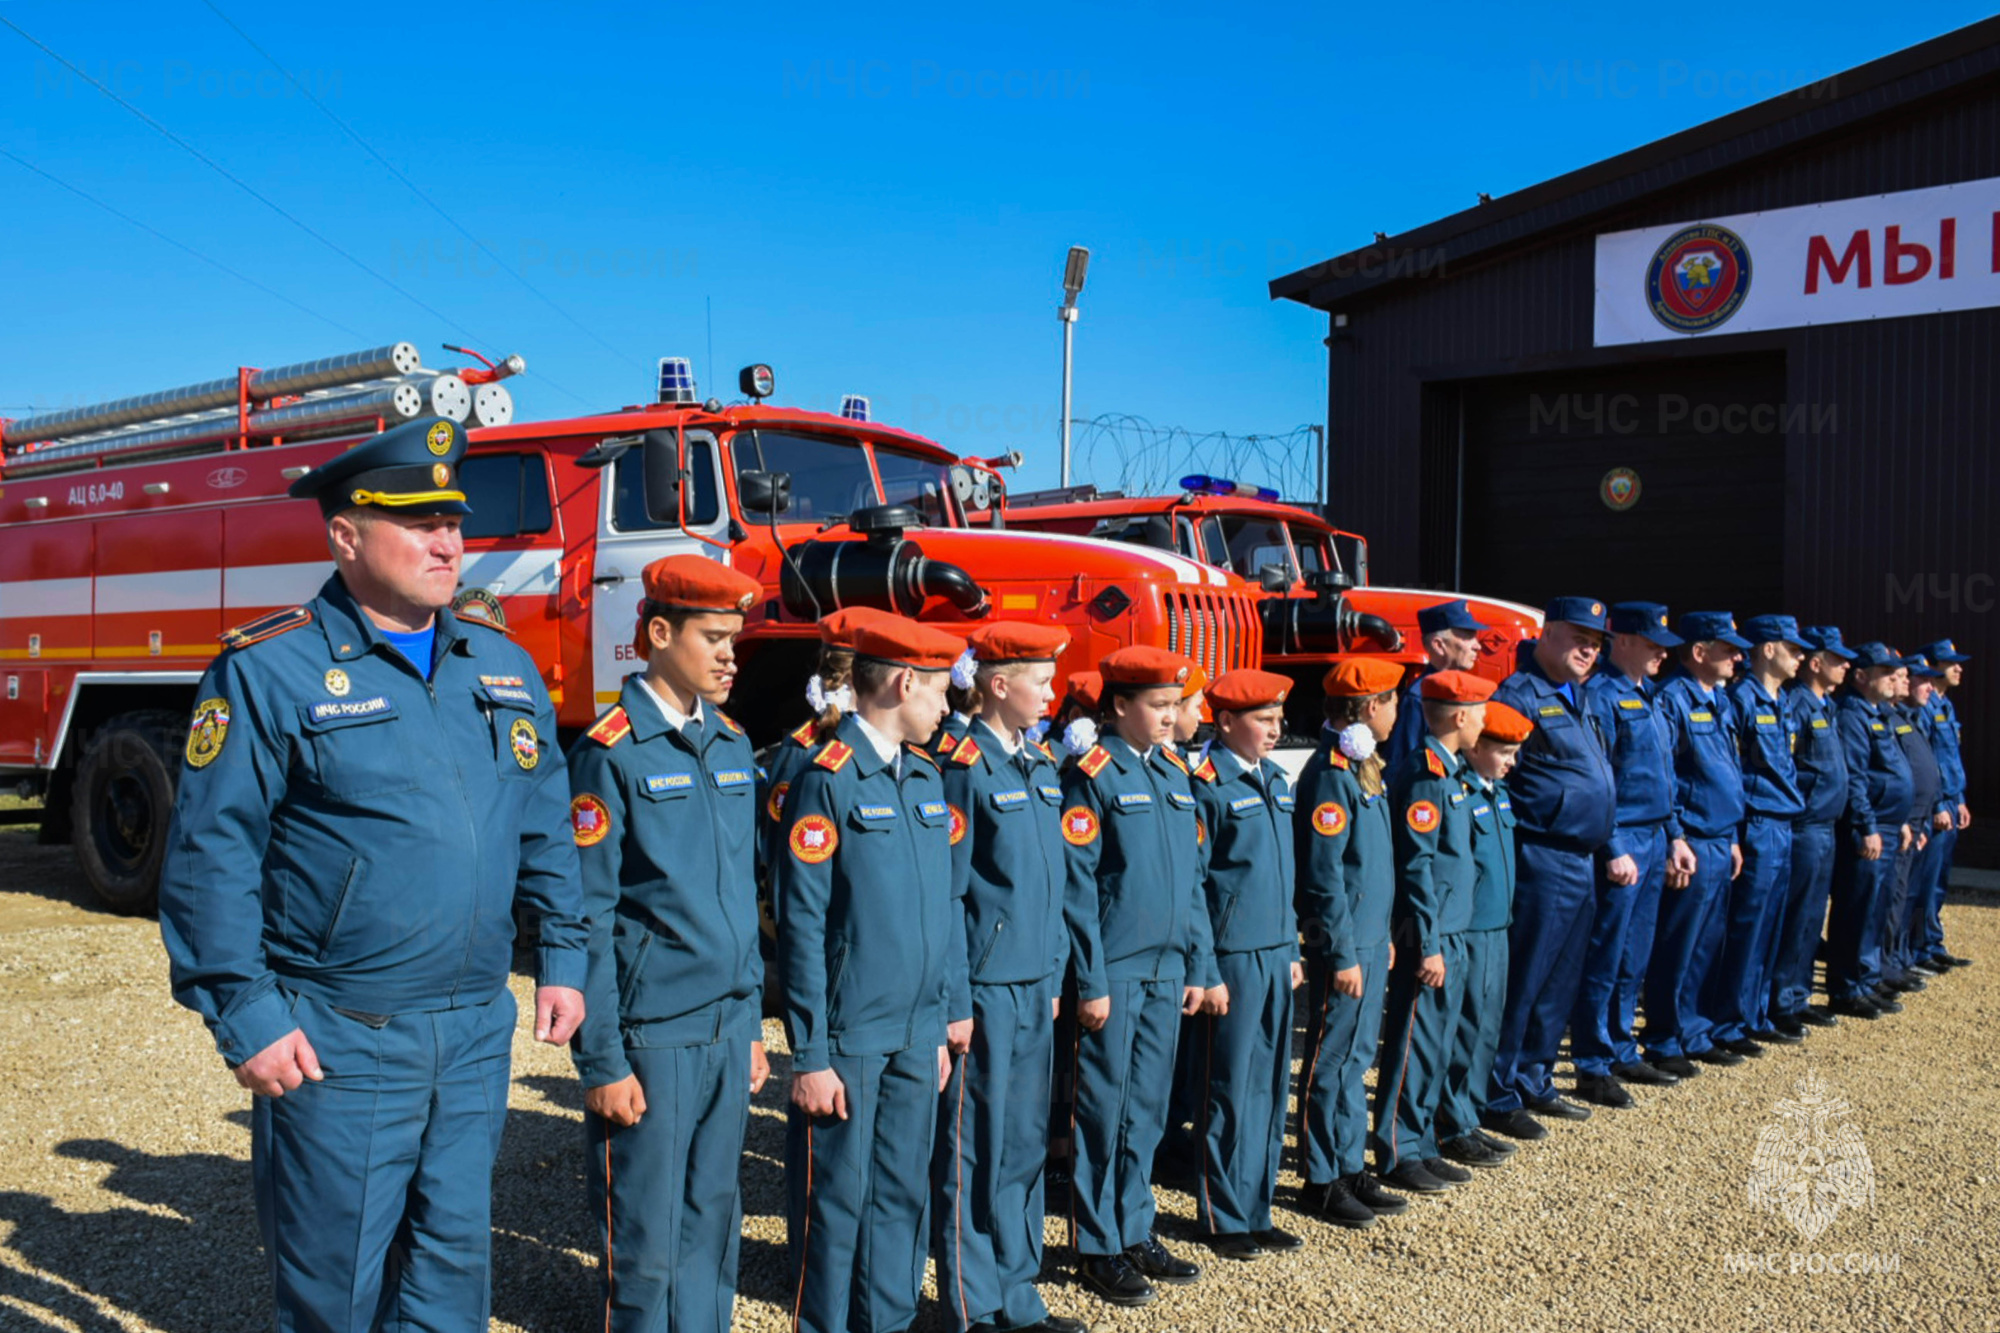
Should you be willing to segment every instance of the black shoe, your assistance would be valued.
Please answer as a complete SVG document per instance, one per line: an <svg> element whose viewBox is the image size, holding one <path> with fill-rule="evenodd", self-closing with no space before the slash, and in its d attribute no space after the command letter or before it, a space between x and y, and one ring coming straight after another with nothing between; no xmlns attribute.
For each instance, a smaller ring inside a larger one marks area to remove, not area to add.
<svg viewBox="0 0 2000 1333"><path fill-rule="evenodd" d="M1024 1329L1008 1331L1010 1333L1089 1333L1089 1327L1081 1321L1053 1314L1049 1314L1036 1324L1028 1326Z"/></svg>
<svg viewBox="0 0 2000 1333"><path fill-rule="evenodd" d="M1450 1139L1440 1145L1440 1155L1447 1161L1469 1167L1486 1169L1498 1167L1506 1161L1505 1156L1489 1147L1484 1137L1474 1132Z"/></svg>
<svg viewBox="0 0 2000 1333"><path fill-rule="evenodd" d="M1655 1064L1644 1061L1614 1066L1611 1072L1621 1082L1630 1085L1665 1087L1674 1085L1681 1081L1679 1077L1660 1068Z"/></svg>
<svg viewBox="0 0 2000 1333"><path fill-rule="evenodd" d="M1544 1101L1527 1106L1526 1110L1537 1117L1576 1121L1588 1120L1592 1113L1590 1108L1557 1096Z"/></svg>
<svg viewBox="0 0 2000 1333"><path fill-rule="evenodd" d="M1573 1096L1581 1101L1609 1108L1620 1109L1633 1106L1633 1099L1618 1079L1608 1075L1587 1075L1579 1074L1576 1080Z"/></svg>
<svg viewBox="0 0 2000 1333"><path fill-rule="evenodd" d="M1699 1066L1683 1055L1652 1058L1649 1062L1658 1070L1680 1080L1687 1080L1696 1077L1700 1072Z"/></svg>
<svg viewBox="0 0 2000 1333"><path fill-rule="evenodd" d="M1909 965L1907 971L1923 978L1929 979L1941 976L1946 969L1940 966L1934 966L1927 961L1919 961Z"/></svg>
<svg viewBox="0 0 2000 1333"><path fill-rule="evenodd" d="M1468 1184L1472 1178L1472 1173L1456 1165L1439 1155L1423 1161L1422 1165L1424 1170L1434 1177L1450 1185Z"/></svg>
<svg viewBox="0 0 2000 1333"><path fill-rule="evenodd" d="M1690 1058L1701 1063L1719 1066L1733 1066L1745 1063L1745 1056L1720 1046L1712 1046L1702 1051L1693 1053Z"/></svg>
<svg viewBox="0 0 2000 1333"><path fill-rule="evenodd" d="M1516 1109L1502 1113L1487 1112L1482 1118L1482 1127L1493 1132L1516 1140L1531 1141L1545 1139L1549 1131L1524 1109Z"/></svg>
<svg viewBox="0 0 2000 1333"><path fill-rule="evenodd" d="M1200 1278L1201 1270L1198 1265L1175 1257L1152 1235L1147 1240L1128 1247L1124 1252L1125 1257L1136 1271L1147 1279L1177 1285L1190 1284Z"/></svg>
<svg viewBox="0 0 2000 1333"><path fill-rule="evenodd" d="M1927 982L1920 977L1906 971L1898 986L1901 993L1921 992L1928 989Z"/></svg>
<svg viewBox="0 0 2000 1333"><path fill-rule="evenodd" d="M1263 1257L1269 1252L1254 1237L1247 1233L1212 1234L1205 1240L1211 1251L1220 1258L1238 1261L1248 1261Z"/></svg>
<svg viewBox="0 0 2000 1333"><path fill-rule="evenodd" d="M1872 1002L1879 1014L1896 1014L1904 1011L1904 1006L1894 998L1877 999Z"/></svg>
<svg viewBox="0 0 2000 1333"><path fill-rule="evenodd" d="M1816 1027L1829 1028L1839 1025L1837 1015L1824 1008L1809 1006L1790 1016L1803 1024Z"/></svg>
<svg viewBox="0 0 2000 1333"><path fill-rule="evenodd" d="M1774 1020L1772 1027L1757 1030L1749 1034L1752 1041L1764 1045L1784 1044L1789 1045L1804 1044L1804 1032L1803 1027L1790 1028L1778 1026L1782 1020Z"/></svg>
<svg viewBox="0 0 2000 1333"><path fill-rule="evenodd" d="M1322 1186L1308 1185L1303 1192L1303 1211L1308 1211L1326 1222L1351 1229L1366 1229L1375 1223L1376 1213L1356 1197L1348 1178L1339 1178L1330 1184Z"/></svg>
<svg viewBox="0 0 2000 1333"><path fill-rule="evenodd" d="M1764 1052L1762 1047L1755 1041L1747 1037L1742 1037L1716 1043L1717 1047L1747 1058L1760 1058Z"/></svg>
<svg viewBox="0 0 2000 1333"><path fill-rule="evenodd" d="M1506 1138L1488 1134L1483 1129L1472 1131L1472 1136L1477 1138L1484 1146L1501 1158L1512 1158L1518 1151L1518 1146Z"/></svg>
<svg viewBox="0 0 2000 1333"><path fill-rule="evenodd" d="M1353 1199L1369 1209L1377 1217L1398 1216L1408 1211L1409 1203L1408 1199L1385 1188L1378 1179L1365 1171L1348 1178L1345 1182Z"/></svg>
<svg viewBox="0 0 2000 1333"><path fill-rule="evenodd" d="M1296 1235L1280 1228L1274 1227L1251 1232L1252 1237L1267 1251L1274 1253L1294 1252L1304 1247L1304 1240Z"/></svg>
<svg viewBox="0 0 2000 1333"><path fill-rule="evenodd" d="M1083 1256L1077 1270L1078 1279L1083 1285L1108 1303L1130 1307L1149 1305L1157 1299L1157 1292L1149 1281L1137 1271L1124 1254L1108 1256Z"/></svg>
<svg viewBox="0 0 2000 1333"><path fill-rule="evenodd" d="M1836 1015L1853 1019L1872 1020L1879 1018L1884 1010L1875 1002L1860 996L1838 998L1828 1004L1829 1016Z"/></svg>
<svg viewBox="0 0 2000 1333"><path fill-rule="evenodd" d="M1928 962L1934 965L1940 965L1948 969L1956 969L1971 966L1973 960L1952 954L1947 951L1939 951L1929 957Z"/></svg>
<svg viewBox="0 0 2000 1333"><path fill-rule="evenodd" d="M1779 1015L1772 1018L1770 1031L1780 1034L1780 1041L1788 1037L1802 1040L1807 1035L1806 1020L1796 1015ZM1756 1039L1765 1040L1760 1034Z"/></svg>
<svg viewBox="0 0 2000 1333"><path fill-rule="evenodd" d="M1403 1159L1394 1170L1380 1177L1385 1184L1412 1194L1440 1194L1449 1190L1451 1185L1428 1170L1424 1164L1414 1159Z"/></svg>

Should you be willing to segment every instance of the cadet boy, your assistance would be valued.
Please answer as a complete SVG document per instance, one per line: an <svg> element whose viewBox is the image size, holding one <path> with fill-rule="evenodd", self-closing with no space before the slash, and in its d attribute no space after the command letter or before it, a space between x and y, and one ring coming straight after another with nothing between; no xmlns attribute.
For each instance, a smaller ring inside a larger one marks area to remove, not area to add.
<svg viewBox="0 0 2000 1333"><path fill-rule="evenodd" d="M1762 615L1744 622L1743 634L1753 645L1747 665L1728 688L1736 724L1745 793L1745 817L1739 835L1743 858L1742 872L1731 887L1722 949L1706 981L1701 1007L1712 1025L1711 1041L1727 1050L1762 1042L1795 1044L1803 1038L1771 1027L1768 1004L1775 940L1789 876L1794 821L1804 813L1794 757L1794 737L1780 695L1811 649L1792 616Z"/></svg>
<svg viewBox="0 0 2000 1333"><path fill-rule="evenodd" d="M1217 731L1194 782L1197 816L1206 833L1204 887L1218 977L1227 994L1227 1009L1195 1016L1195 1113L1199 1174L1195 1198L1198 1217L1217 1255L1242 1261L1302 1247L1301 1239L1273 1225L1271 1212L1282 1156L1290 1077L1292 991L1303 979L1293 901L1292 792L1283 772L1269 757L1283 729L1283 705L1293 682L1288 677L1258 670L1235 670L1216 679L1206 691Z"/></svg>
<svg viewBox="0 0 2000 1333"><path fill-rule="evenodd" d="M572 832L579 851L590 934L589 1014L572 1048L584 1091L590 1209L600 1228L605 1328L613 1330L726 1330L731 1326L741 1219L739 1169L751 1098L769 1075L760 1035L762 967L754 873L756 828L755 757L740 727L703 699L725 697L734 673L734 639L761 592L757 581L702 556L677 554L647 565L636 645L648 668L625 678L620 701L591 727L570 759Z"/></svg>
<svg viewBox="0 0 2000 1333"><path fill-rule="evenodd" d="M968 697L976 714L941 766L950 822L955 896L963 899L973 1032L970 1050L955 1066L939 1125L932 1246L941 1298L952 1330L1026 1330L1083 1333L1082 1323L1050 1314L1035 1285L1043 1256L1044 1186L1055 1011L1069 949L1064 904L1067 880L1059 775L1051 753L1026 734L1052 703L1055 662L1069 641L1060 627L989 621L968 635L977 671Z"/></svg>
<svg viewBox="0 0 2000 1333"><path fill-rule="evenodd" d="M1498 1039L1507 983L1507 928L1510 921L1515 873L1515 820L1505 779L1534 724L1508 705L1489 701L1480 737L1465 756L1476 799L1472 809L1475 882L1472 915L1461 938L1464 958L1464 999L1454 1021L1444 1091L1437 1118L1441 1157L1466 1167L1497 1167L1518 1151L1512 1142L1484 1134L1479 1127Z"/></svg>
<svg viewBox="0 0 2000 1333"><path fill-rule="evenodd" d="M1829 1010L1842 1016L1869 1020L1903 1008L1886 992L1877 992L1883 979L1881 925L1897 859L1913 838L1907 821L1914 788L1908 759L1892 732L1890 707L1905 669L1901 657L1885 644L1875 641L1857 646L1849 693L1841 698L1837 723L1848 770L1847 807L1837 834L1826 949Z"/></svg>
<svg viewBox="0 0 2000 1333"><path fill-rule="evenodd" d="M1928 644L1920 651L1941 673L1933 683L1933 698L1928 711L1932 721L1931 739L1943 773L1947 798L1956 798L1954 826L1940 835L1942 843L1936 880L1928 886L1917 944L1919 955L1925 966L1938 971L1966 965L1970 961L1952 954L1945 948L1941 922L1941 907L1948 884L1955 847L1960 832L1969 827L1972 817L1966 802L1966 775L1962 755L1962 726L1948 692L1961 684L1965 663L1972 659L1947 638Z"/></svg>
<svg viewBox="0 0 2000 1333"><path fill-rule="evenodd" d="M1301 921L1309 987L1305 1066L1300 1084L1298 1137L1303 1208L1336 1225L1357 1229L1371 1226L1376 1217L1403 1213L1409 1205L1366 1171L1368 1111L1365 1076L1376 1057L1391 955L1390 930L1396 876L1383 747L1396 725L1401 668L1382 658L1356 657L1335 665L1323 678L1325 716L1318 745L1300 773L1294 809L1295 897Z"/></svg>
<svg viewBox="0 0 2000 1333"><path fill-rule="evenodd" d="M585 938L555 716L533 660L504 636L449 612L463 553L460 518L470 512L456 478L466 439L456 422L432 418L396 428L333 458L292 483L291 495L318 500L337 569L312 601L232 629L199 688L161 876L161 925L176 999L201 1014L238 1083L254 1093L252 1156L259 1218L281 1329L367 1329L391 1321L436 1328L485 1327L489 1306L491 1173L507 1105L515 1005L508 986L517 902L540 914L535 1038L561 1045L584 1016Z"/></svg>
<svg viewBox="0 0 2000 1333"><path fill-rule="evenodd" d="M1375 1095L1372 1144L1378 1174L1392 1187L1426 1195L1469 1180L1470 1174L1439 1155L1435 1117L1445 1089L1457 1018L1464 1001L1465 965L1462 936L1471 923L1476 872L1472 851L1473 797L1463 753L1479 740L1493 683L1467 672L1442 670L1423 677L1421 693L1428 736L1423 747L1400 760L1389 775L1397 881L1392 919L1399 961L1390 974Z"/></svg>
<svg viewBox="0 0 2000 1333"><path fill-rule="evenodd" d="M1180 1015L1197 1012L1209 987L1218 989L1187 767L1170 746L1192 665L1180 655L1141 645L1117 650L1103 659L1103 737L1065 770L1063 832L1067 847L1069 925L1079 1004L1072 1229L1082 1283L1111 1304L1143 1305L1157 1298L1152 1282L1187 1283L1199 1278L1199 1267L1170 1254L1153 1235L1154 1201L1148 1176L1166 1125Z"/></svg>
<svg viewBox="0 0 2000 1333"><path fill-rule="evenodd" d="M1632 1104L1624 1083L1667 1087L1679 1080L1641 1060L1635 1028L1639 990L1653 950L1663 889L1671 866L1680 880L1692 872L1695 858L1674 823L1675 776L1671 733L1656 700L1656 677L1670 650L1684 642L1670 630L1668 608L1654 602L1627 602L1611 607L1609 663L1585 686L1590 715L1608 744L1616 783L1617 825L1605 850L1589 949L1571 1023L1571 1049L1576 1071L1576 1096L1580 1101L1616 1108Z"/></svg>
<svg viewBox="0 0 2000 1333"><path fill-rule="evenodd" d="M1558 1097L1550 1074L1578 991L1594 913L1595 857L1615 829L1615 783L1605 742L1586 712L1583 690L1608 630L1603 603L1587 598L1562 596L1547 605L1543 635L1522 653L1520 667L1493 696L1535 722L1535 729L1521 751L1509 785L1518 822L1516 894L1509 943L1508 991L1485 1126L1513 1138L1540 1138L1545 1132L1528 1112L1566 1119L1587 1119L1589 1109Z"/></svg>
<svg viewBox="0 0 2000 1333"><path fill-rule="evenodd" d="M1401 700L1397 725L1385 749L1385 762L1393 767L1405 756L1420 748L1427 736L1419 690L1424 675L1446 670L1471 671L1480 654L1479 633L1489 627L1471 614L1467 600L1457 599L1418 609L1417 617L1419 634L1427 660L1425 666L1410 680Z"/></svg>
<svg viewBox="0 0 2000 1333"><path fill-rule="evenodd" d="M1676 823L1694 855L1694 870L1684 883L1670 873L1653 954L1644 984L1646 1023L1643 1035L1649 1064L1683 1079L1699 1071L1695 1062L1731 1066L1762 1050L1746 1040L1729 1047L1717 1043L1699 1003L1704 981L1723 941L1730 884L1742 868L1738 831L1746 809L1735 722L1725 687L1748 645L1728 612L1713 611L1683 614L1679 627L1683 671L1662 688L1659 701L1673 737L1676 769Z"/></svg>
<svg viewBox="0 0 2000 1333"><path fill-rule="evenodd" d="M1820 945L1834 865L1835 825L1846 809L1848 782L1845 753L1835 725L1834 693L1845 681L1854 652L1845 646L1836 627L1809 627L1800 635L1812 647L1797 677L1784 696L1787 724L1797 739L1793 755L1804 813L1794 822L1792 856L1773 969L1770 1004L1772 1029L1793 1036L1804 1036L1808 1026L1829 1026L1838 1021L1831 1013L1810 1006L1814 957Z"/></svg>
<svg viewBox="0 0 2000 1333"><path fill-rule="evenodd" d="M924 746L944 716L946 673L963 648L962 639L897 616L863 624L854 630L856 711L833 725L785 799L786 848L773 867L778 953L794 1053L787 1140L788 1230L793 1270L794 1328L829 1333L851 1328L902 1329L914 1319L923 1275L938 1095L949 1076L948 1042L970 1038L962 905L953 896L949 811L938 766Z"/></svg>

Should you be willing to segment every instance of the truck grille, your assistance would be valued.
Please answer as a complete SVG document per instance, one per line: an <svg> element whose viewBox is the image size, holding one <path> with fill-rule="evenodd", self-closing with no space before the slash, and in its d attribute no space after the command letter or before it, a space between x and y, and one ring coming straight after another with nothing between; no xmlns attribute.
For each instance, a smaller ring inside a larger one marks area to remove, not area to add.
<svg viewBox="0 0 2000 1333"><path fill-rule="evenodd" d="M1164 591L1169 649L1188 657L1214 677L1228 670L1260 666L1262 633L1261 620L1251 599L1241 594L1210 591Z"/></svg>

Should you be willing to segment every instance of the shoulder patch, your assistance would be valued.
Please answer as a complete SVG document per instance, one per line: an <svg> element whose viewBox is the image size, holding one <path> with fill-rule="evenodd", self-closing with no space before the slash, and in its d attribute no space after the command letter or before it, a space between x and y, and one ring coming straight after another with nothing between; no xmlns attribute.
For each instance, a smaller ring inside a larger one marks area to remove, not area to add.
<svg viewBox="0 0 2000 1333"><path fill-rule="evenodd" d="M1052 762L1055 762L1055 756L1052 750L1046 743L1039 741L1032 742L1035 749L1044 757Z"/></svg>
<svg viewBox="0 0 2000 1333"><path fill-rule="evenodd" d="M1210 783L1215 783L1219 781L1219 776L1211 760L1205 756L1200 766L1192 770L1191 776L1199 780Z"/></svg>
<svg viewBox="0 0 2000 1333"><path fill-rule="evenodd" d="M1100 827L1096 814L1088 807L1079 805L1066 810L1062 817L1062 832L1067 843L1077 846L1087 846L1098 838Z"/></svg>
<svg viewBox="0 0 2000 1333"><path fill-rule="evenodd" d="M1093 747L1078 762L1078 767L1088 776L1094 778L1104 769L1111 759L1109 752L1101 744Z"/></svg>
<svg viewBox="0 0 2000 1333"><path fill-rule="evenodd" d="M854 750L845 743L838 740L832 740L827 743L813 759L814 764L836 774L851 760Z"/></svg>
<svg viewBox="0 0 2000 1333"><path fill-rule="evenodd" d="M938 753L948 755L952 754L958 745L958 738L947 731L939 737L936 748Z"/></svg>
<svg viewBox="0 0 2000 1333"><path fill-rule="evenodd" d="M804 748L812 745L817 724L817 719L806 722L789 734L789 738Z"/></svg>
<svg viewBox="0 0 2000 1333"><path fill-rule="evenodd" d="M605 747L613 746L630 734L632 727L628 716L622 706L616 706L585 733L588 738Z"/></svg>
<svg viewBox="0 0 2000 1333"><path fill-rule="evenodd" d="M952 763L963 766L969 766L977 761L981 753L976 741L968 737L948 752Z"/></svg>
<svg viewBox="0 0 2000 1333"><path fill-rule="evenodd" d="M607 806L601 798L591 793L578 793L571 802L570 815L574 844L579 847L589 847L603 841L610 831L610 814Z"/></svg>
<svg viewBox="0 0 2000 1333"><path fill-rule="evenodd" d="M919 745L912 743L906 745L907 752L919 757L935 770L939 770L939 761L930 751Z"/></svg>
<svg viewBox="0 0 2000 1333"><path fill-rule="evenodd" d="M314 615L306 606L296 606L256 618L228 630L216 637L227 648L241 648L310 624Z"/></svg>
<svg viewBox="0 0 2000 1333"><path fill-rule="evenodd" d="M1159 752L1183 774L1190 773L1189 765L1172 747L1162 745Z"/></svg>
<svg viewBox="0 0 2000 1333"><path fill-rule="evenodd" d="M1406 812L1406 822L1412 832L1421 835L1427 835L1437 831L1440 820L1440 812L1438 807L1430 801L1418 801L1410 806Z"/></svg>
<svg viewBox="0 0 2000 1333"><path fill-rule="evenodd" d="M1329 766L1343 771L1350 769L1350 762L1348 758L1337 750L1331 750L1328 755Z"/></svg>
<svg viewBox="0 0 2000 1333"><path fill-rule="evenodd" d="M819 864L831 858L838 848L839 836L837 827L825 815L809 814L799 819L793 826L788 838L789 849L795 858L806 864Z"/></svg>
<svg viewBox="0 0 2000 1333"><path fill-rule="evenodd" d="M1340 835L1348 827L1348 815L1341 803L1329 801L1320 804L1312 810L1311 821L1314 831L1321 836L1331 837Z"/></svg>
<svg viewBox="0 0 2000 1333"><path fill-rule="evenodd" d="M742 727L719 709L710 708L709 710L723 725L729 731L738 735L744 734Z"/></svg>
<svg viewBox="0 0 2000 1333"><path fill-rule="evenodd" d="M968 822L964 811L955 805L949 805L949 828L951 845L956 846L963 840L968 828Z"/></svg>
<svg viewBox="0 0 2000 1333"><path fill-rule="evenodd" d="M1447 776L1447 770L1443 762L1434 750L1426 746L1424 751L1428 770L1432 775L1441 778Z"/></svg>

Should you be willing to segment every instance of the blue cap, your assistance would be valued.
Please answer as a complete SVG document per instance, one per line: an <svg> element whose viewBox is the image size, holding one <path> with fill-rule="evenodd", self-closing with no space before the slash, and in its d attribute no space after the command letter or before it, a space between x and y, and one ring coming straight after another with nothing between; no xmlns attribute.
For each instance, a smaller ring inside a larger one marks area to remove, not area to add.
<svg viewBox="0 0 2000 1333"><path fill-rule="evenodd" d="M1804 639L1794 617L1785 615L1768 614L1754 617L1744 623L1742 633L1754 646L1772 642L1783 642L1804 650L1809 650L1814 646Z"/></svg>
<svg viewBox="0 0 2000 1333"><path fill-rule="evenodd" d="M1417 619L1420 634L1427 636L1446 629L1486 630L1488 626L1471 615L1467 600L1459 599L1419 609Z"/></svg>
<svg viewBox="0 0 2000 1333"><path fill-rule="evenodd" d="M1943 678L1943 671L1932 665L1923 654L1919 653L1905 657L1904 662L1913 677L1932 678Z"/></svg>
<svg viewBox="0 0 2000 1333"><path fill-rule="evenodd" d="M1565 596L1552 599L1544 609L1544 623L1567 623L1602 633L1608 631L1605 605L1599 601L1584 597Z"/></svg>
<svg viewBox="0 0 2000 1333"><path fill-rule="evenodd" d="M1842 640L1841 633L1837 626L1806 627L1801 632L1801 636L1811 651L1831 654L1844 660L1853 661L1857 655L1855 651L1847 647Z"/></svg>
<svg viewBox="0 0 2000 1333"><path fill-rule="evenodd" d="M1662 604L1647 602L1625 602L1614 605L1610 610L1609 625L1611 632L1639 635L1659 647L1670 648L1678 646L1685 641L1670 629L1668 608Z"/></svg>
<svg viewBox="0 0 2000 1333"><path fill-rule="evenodd" d="M1679 626L1680 635L1690 643L1721 641L1745 651L1754 646L1738 632L1733 614L1725 611L1703 611L1682 614Z"/></svg>
<svg viewBox="0 0 2000 1333"><path fill-rule="evenodd" d="M1855 647L1854 660L1856 665L1865 668L1895 667L1904 665L1904 659L1891 648L1879 641L1871 641Z"/></svg>
<svg viewBox="0 0 2000 1333"><path fill-rule="evenodd" d="M468 514L472 512L458 483L458 466L468 443L463 426L445 417L418 419L391 429L340 454L297 478L287 490L291 497L316 499L327 517L353 506L361 505L409 515Z"/></svg>
<svg viewBox="0 0 2000 1333"><path fill-rule="evenodd" d="M1942 664L1967 662L1971 660L1970 656L1957 650L1952 640L1946 638L1926 645L1919 651L1932 662Z"/></svg>

